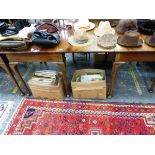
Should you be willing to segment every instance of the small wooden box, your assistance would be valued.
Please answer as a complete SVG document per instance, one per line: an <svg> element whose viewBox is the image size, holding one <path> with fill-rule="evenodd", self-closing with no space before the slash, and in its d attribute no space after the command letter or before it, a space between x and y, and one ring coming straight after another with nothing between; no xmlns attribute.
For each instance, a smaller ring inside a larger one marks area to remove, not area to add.
<svg viewBox="0 0 155 155"><path fill-rule="evenodd" d="M104 75L105 75L105 71L104 70L94 69L83 69L81 70L77 70L74 74L72 79L71 84L73 95L74 98L82 98L99 99L105 99L106 97L106 78L104 78L105 80L96 81L84 82L76 82L77 77L78 77L85 74L86 73L100 73Z"/></svg>
<svg viewBox="0 0 155 155"><path fill-rule="evenodd" d="M39 81L36 83L35 84L31 82L31 78L28 82L28 84L31 90L34 97L42 98L55 99L63 99L64 97L64 88L62 74L59 74L58 80L58 84L56 85L52 85L45 83L44 82L44 81L39 82L41 81Z"/></svg>

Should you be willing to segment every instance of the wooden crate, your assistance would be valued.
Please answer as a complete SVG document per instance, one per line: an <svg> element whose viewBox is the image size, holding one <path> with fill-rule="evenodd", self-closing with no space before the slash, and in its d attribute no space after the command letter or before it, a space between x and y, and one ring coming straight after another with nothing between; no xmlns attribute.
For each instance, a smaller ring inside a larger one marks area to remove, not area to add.
<svg viewBox="0 0 155 155"><path fill-rule="evenodd" d="M45 84L44 81L36 83L35 84L31 82L31 78L28 82L28 84L31 90L34 97L42 98L53 99L63 99L65 95L64 88L63 80L62 78L62 74L59 74L58 80L58 84L57 85L53 85Z"/></svg>
<svg viewBox="0 0 155 155"><path fill-rule="evenodd" d="M72 79L71 84L73 95L74 98L82 98L99 99L105 99L106 97L106 76L105 79L105 80L98 81L84 82L76 82L77 77L85 74L86 73L103 73L105 76L105 71L104 70L94 69L83 69L81 70L77 70L74 74Z"/></svg>

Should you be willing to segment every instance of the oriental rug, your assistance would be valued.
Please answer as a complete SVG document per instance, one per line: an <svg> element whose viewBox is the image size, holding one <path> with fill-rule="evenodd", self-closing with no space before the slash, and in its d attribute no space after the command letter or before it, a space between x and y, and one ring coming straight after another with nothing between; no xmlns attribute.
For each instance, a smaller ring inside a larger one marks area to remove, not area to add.
<svg viewBox="0 0 155 155"><path fill-rule="evenodd" d="M100 102L66 101L53 100L49 101L50 100L28 99L24 99L15 114L7 128L4 134L13 135L155 135L155 104L140 104L118 103Z"/></svg>

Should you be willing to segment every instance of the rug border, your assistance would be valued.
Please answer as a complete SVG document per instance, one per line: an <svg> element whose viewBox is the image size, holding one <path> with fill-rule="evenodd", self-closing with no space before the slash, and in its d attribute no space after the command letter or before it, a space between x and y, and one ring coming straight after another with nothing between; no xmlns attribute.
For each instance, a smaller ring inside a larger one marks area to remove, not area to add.
<svg viewBox="0 0 155 155"><path fill-rule="evenodd" d="M113 104L122 105L127 105L142 106L155 106L155 103L141 103L131 102L133 103L125 102L118 102L104 101L88 101L90 100L86 101L81 100L83 101L81 101L77 99L73 100L75 99L71 100L65 100L61 99L63 100L59 99L61 100L57 99L59 100L55 99L47 99L33 98L27 98L25 99L31 100L35 100L40 102L43 101L47 102L54 101L59 101L60 103L60 101L64 102L65 101L69 102L84 103L97 103L99 105L106 104L110 104L115 105Z"/></svg>
<svg viewBox="0 0 155 155"><path fill-rule="evenodd" d="M17 105L16 109L10 118L10 120L6 126L1 134L3 135L7 135L7 131L9 130L12 123L15 117L18 113L19 110L23 104L26 99L26 97L23 97L20 102L18 106Z"/></svg>

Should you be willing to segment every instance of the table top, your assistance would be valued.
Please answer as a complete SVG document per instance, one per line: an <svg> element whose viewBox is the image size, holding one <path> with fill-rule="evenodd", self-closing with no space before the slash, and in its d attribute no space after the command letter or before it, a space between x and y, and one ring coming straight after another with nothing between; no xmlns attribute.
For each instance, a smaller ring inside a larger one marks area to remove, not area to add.
<svg viewBox="0 0 155 155"><path fill-rule="evenodd" d="M25 53L33 53L31 54L38 53L60 53L74 53L72 52L79 53L87 53L85 52L92 53L110 52L146 52L155 52L155 48L147 45L148 44L142 43L144 44L140 47L134 48L129 48L121 46L117 44L116 43L116 47L112 49L105 49L97 45L98 36L97 38L94 34L94 29L88 32L89 34L90 35L94 37L94 40L92 44L87 46L82 47L74 46L70 45L68 42L68 37L71 36L73 31L71 30L66 30L62 29L60 32L61 36L61 42L54 48L42 48L38 46L34 45L33 45L29 48L30 49L17 51L13 50L4 50L0 49L0 54L15 54L20 53L18 54ZM95 23L95 27L97 27L99 22L96 20L93 22ZM144 40L146 36L141 34L140 38Z"/></svg>

